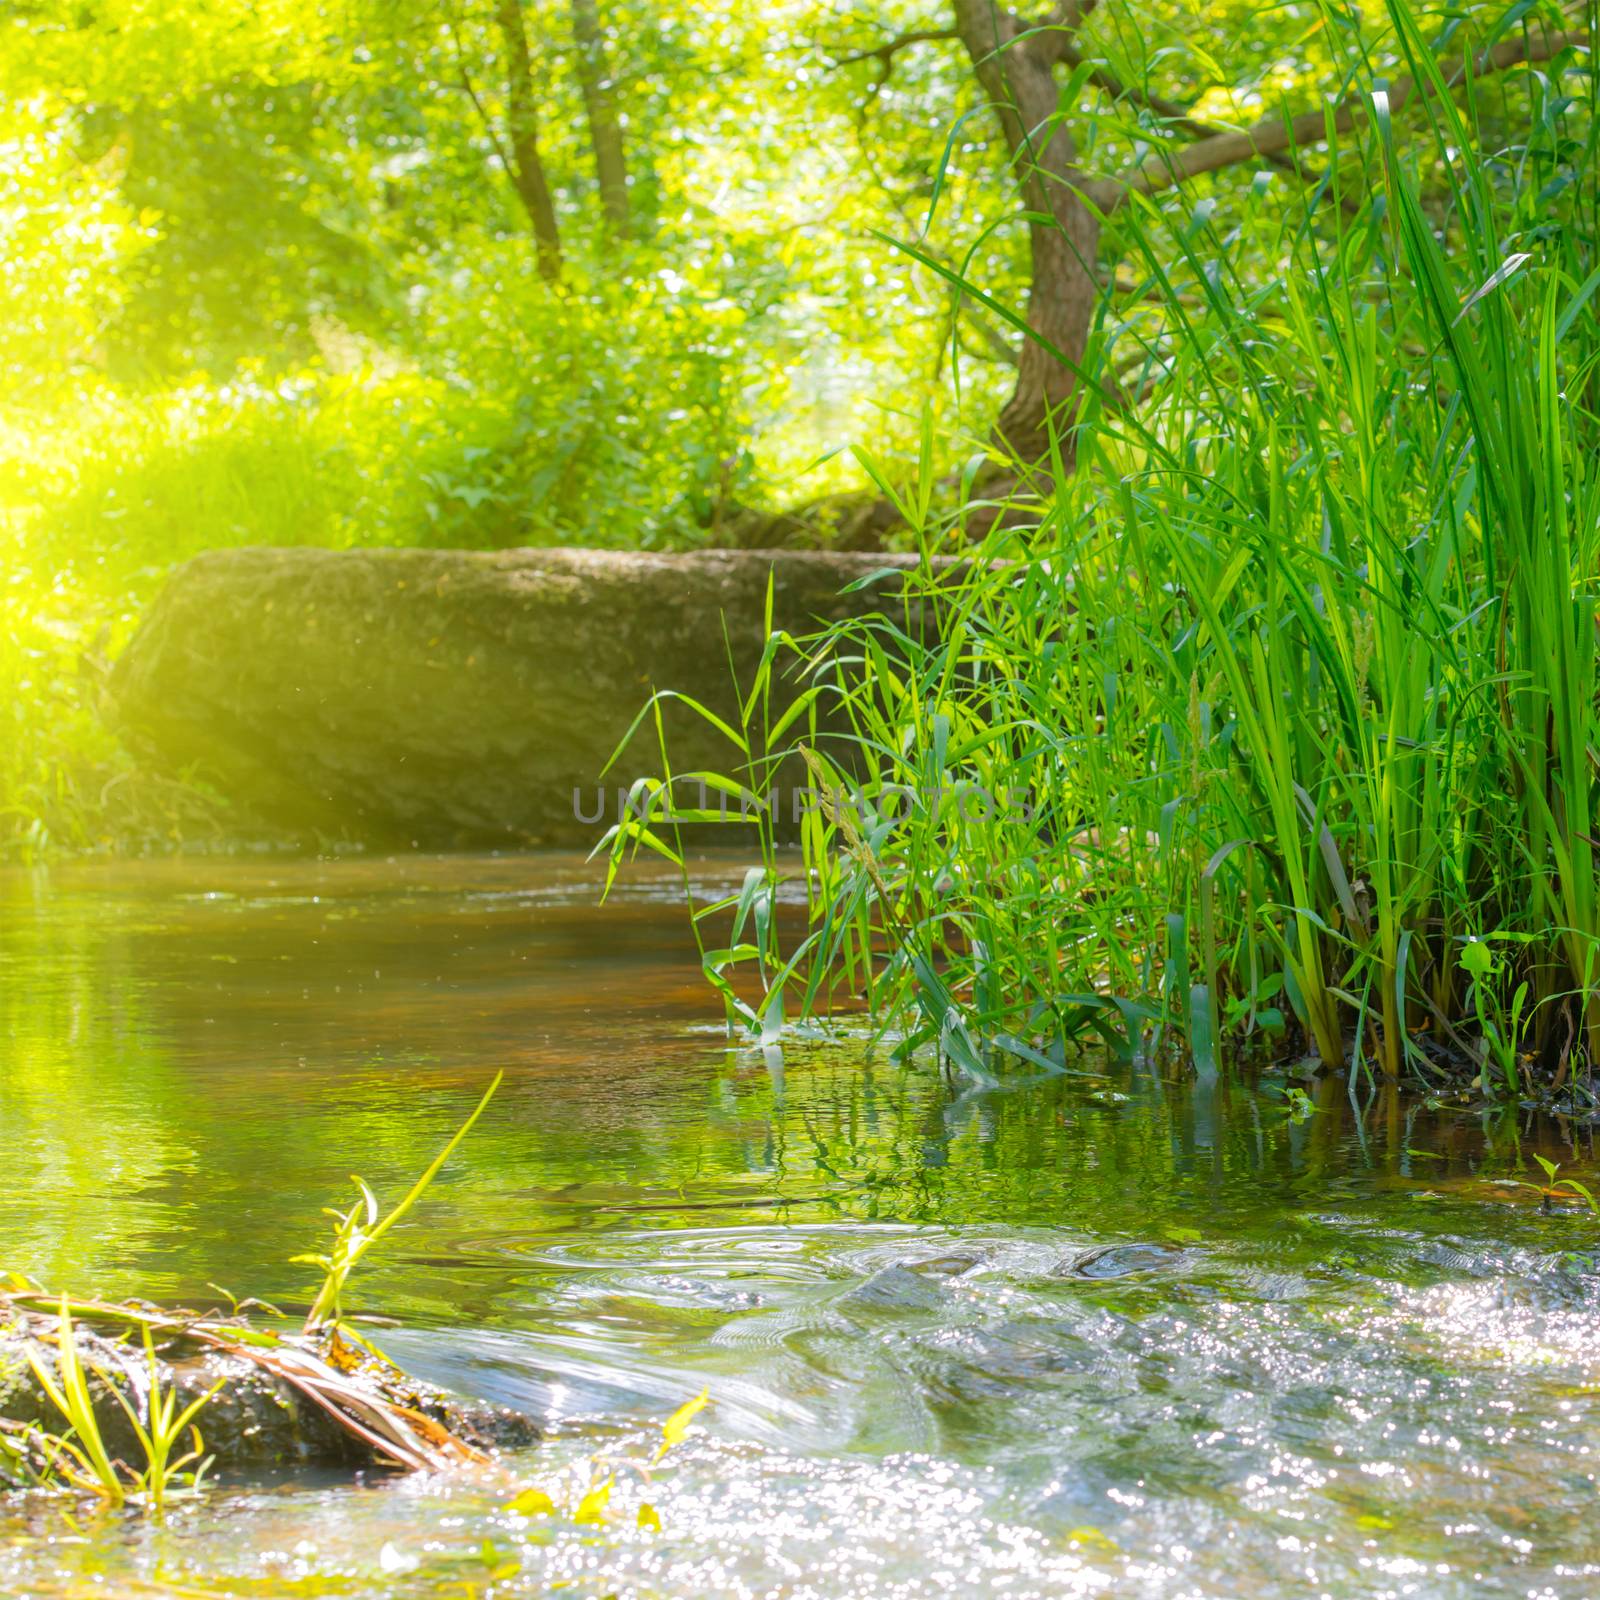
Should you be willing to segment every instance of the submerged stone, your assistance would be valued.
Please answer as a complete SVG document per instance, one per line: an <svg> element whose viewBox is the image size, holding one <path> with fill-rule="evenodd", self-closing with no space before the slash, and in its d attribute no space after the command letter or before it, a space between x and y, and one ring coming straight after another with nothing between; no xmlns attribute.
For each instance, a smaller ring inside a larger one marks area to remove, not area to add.
<svg viewBox="0 0 1600 1600"><path fill-rule="evenodd" d="M978 1252L951 1252L906 1262L906 1266L913 1272L927 1276L949 1278L961 1276L981 1264L984 1258Z"/></svg>
<svg viewBox="0 0 1600 1600"><path fill-rule="evenodd" d="M1071 1276L1095 1279L1112 1279L1136 1273L1162 1269L1174 1263L1183 1253L1179 1247L1155 1242L1140 1242L1105 1246L1081 1253L1062 1262L1054 1270L1054 1276Z"/></svg>
<svg viewBox="0 0 1600 1600"><path fill-rule="evenodd" d="M841 1298L841 1304L852 1307L889 1310L930 1310L942 1306L949 1298L948 1293L938 1284L901 1265L889 1265L878 1270L847 1291Z"/></svg>

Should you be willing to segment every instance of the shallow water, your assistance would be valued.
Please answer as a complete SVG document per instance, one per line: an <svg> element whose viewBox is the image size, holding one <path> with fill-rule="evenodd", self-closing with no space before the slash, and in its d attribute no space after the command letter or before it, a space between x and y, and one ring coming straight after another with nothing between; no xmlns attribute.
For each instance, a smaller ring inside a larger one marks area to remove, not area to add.
<svg viewBox="0 0 1600 1600"><path fill-rule="evenodd" d="M593 871L567 857L301 863L191 861L0 878L1 1136L0 1261L56 1285L195 1303L225 1288L301 1305L310 1283L287 1258L316 1244L353 1171L397 1197L503 1065L506 1087L414 1217L355 1281L355 1304L398 1323L378 1337L422 1375L544 1417L552 1441L480 1478L227 1485L157 1524L34 1502L0 1511L0 1593L19 1594L818 1596L1583 1596L1600 1593L1595 1513L1600 1374L1600 1225L1576 1209L1539 1207L1532 1150L1591 1176L1590 1131L1377 1097L1356 1108L1340 1083L1313 1084L1298 1116L1279 1082L1217 1091L1116 1069L977 1095L849 1042L763 1053L728 1048L695 966L671 879L643 875L597 908ZM617 1478L606 1525L515 1516L503 1509L515 1488L536 1483L567 1507L604 1471ZM642 1481L664 1417L705 1385L714 1399L689 1441ZM696 867L705 894L731 879L731 862ZM635 1526L641 1498L658 1510L661 1532Z"/></svg>

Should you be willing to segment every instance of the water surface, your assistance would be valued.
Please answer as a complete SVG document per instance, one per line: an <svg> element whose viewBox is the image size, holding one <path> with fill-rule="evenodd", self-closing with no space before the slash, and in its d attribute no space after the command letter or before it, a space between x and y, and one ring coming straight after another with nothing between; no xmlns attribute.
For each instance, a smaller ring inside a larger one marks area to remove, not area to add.
<svg viewBox="0 0 1600 1600"><path fill-rule="evenodd" d="M730 1048L697 971L673 879L645 872L598 908L593 870L569 857L187 862L0 878L1 1135L0 1260L56 1286L206 1304L223 1288L303 1307L310 1281L288 1258L317 1244L354 1171L396 1198L503 1066L507 1082L462 1154L354 1288L391 1352L430 1378L539 1414L552 1440L483 1479L226 1484L161 1524L34 1503L0 1512L0 1591L19 1594L764 1596L848 1600L903 1596L1586 1596L1600 1591L1594 1446L1600 1376L1600 1226L1530 1188L1536 1148L1582 1179L1593 1172L1589 1129L1347 1092L1341 1082L1206 1089L1107 1064L1006 1092L966 1093L925 1062L902 1067L858 1038L764 1052ZM567 1506L609 1471L615 1520L599 1527L508 1514L510 1492L536 1483ZM689 1442L643 1481L662 1419L704 1385L714 1398ZM696 864L702 895L738 880L733 862ZM641 1498L657 1509L660 1532L635 1526Z"/></svg>

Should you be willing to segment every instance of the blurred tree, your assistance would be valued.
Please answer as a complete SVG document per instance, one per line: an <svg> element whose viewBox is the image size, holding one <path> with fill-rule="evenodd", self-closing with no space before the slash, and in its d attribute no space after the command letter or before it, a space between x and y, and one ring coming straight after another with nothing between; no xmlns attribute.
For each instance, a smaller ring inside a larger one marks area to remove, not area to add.
<svg viewBox="0 0 1600 1600"><path fill-rule="evenodd" d="M496 20L504 45L508 86L507 95L511 158L508 164L518 195L532 224L541 276L552 282L561 278L562 254L559 227L538 143L538 113L530 52L519 0L497 0Z"/></svg>
<svg viewBox="0 0 1600 1600"><path fill-rule="evenodd" d="M606 43L596 0L571 0L571 19L576 48L576 70L581 85L597 177L602 210L608 224L617 236L626 236L630 230L630 208L624 144Z"/></svg>
<svg viewBox="0 0 1600 1600"><path fill-rule="evenodd" d="M1120 210L1188 190L1236 219L1264 173L1275 182L1265 204L1297 204L1349 156L1318 156L1328 174L1303 167L1301 153L1363 114L1344 97L1352 60L1395 56L1380 4L1328 14L1301 0L1264 13L1250 0L1061 0L1026 12L983 0L880 0L843 9L813 0L258 0L250 6L206 0L29 0L0 37L0 127L14 172L5 205L19 215L9 279L29 287L13 393L91 370L135 391L241 375L306 396L317 373L415 378L403 409L406 446L442 487L376 517L387 538L676 540L795 537L801 524L733 514L852 483L846 439L891 455L915 443L925 407L939 410L944 465L991 434L1026 463L1071 432L1096 319L1122 317ZM1557 11L1450 16L1445 33L1477 70L1537 60L1564 40ZM73 250L39 218L71 215L85 234ZM1411 93L1400 61L1389 100L1398 111ZM887 248L898 236L930 271Z"/></svg>

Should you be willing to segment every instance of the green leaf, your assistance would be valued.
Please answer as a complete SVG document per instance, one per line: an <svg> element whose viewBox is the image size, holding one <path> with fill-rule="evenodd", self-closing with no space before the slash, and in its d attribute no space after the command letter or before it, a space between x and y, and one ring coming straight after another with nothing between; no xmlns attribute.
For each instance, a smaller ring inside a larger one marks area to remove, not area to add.
<svg viewBox="0 0 1600 1600"><path fill-rule="evenodd" d="M579 1503L572 1520L579 1525L601 1525L606 1519L607 1509L614 1481L609 1476L589 1490Z"/></svg>
<svg viewBox="0 0 1600 1600"><path fill-rule="evenodd" d="M678 1408L664 1424L662 1430L662 1442L657 1453L657 1460L668 1451L683 1442L690 1424L709 1402L708 1388Z"/></svg>
<svg viewBox="0 0 1600 1600"><path fill-rule="evenodd" d="M1509 282L1531 258L1528 253L1517 253L1507 258L1464 302L1455 320L1458 324L1473 306L1485 296Z"/></svg>
<svg viewBox="0 0 1600 1600"><path fill-rule="evenodd" d="M529 1487L518 1493L504 1508L507 1512L526 1517L555 1515L558 1508L549 1494L536 1487Z"/></svg>

